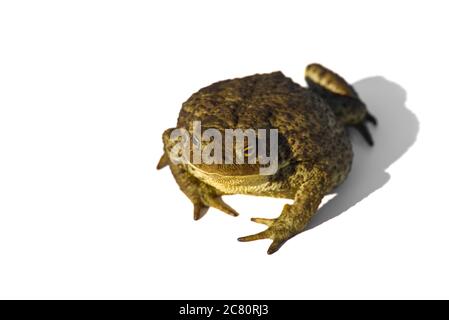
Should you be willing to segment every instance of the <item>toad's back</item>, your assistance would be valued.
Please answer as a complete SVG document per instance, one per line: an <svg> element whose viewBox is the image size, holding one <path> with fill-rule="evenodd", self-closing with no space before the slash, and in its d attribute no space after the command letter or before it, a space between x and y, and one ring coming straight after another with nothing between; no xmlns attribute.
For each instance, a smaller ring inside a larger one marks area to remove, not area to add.
<svg viewBox="0 0 449 320"><path fill-rule="evenodd" d="M345 134L343 125L339 122L326 102L313 92L295 83L279 71L267 74L258 74L242 78L222 81L213 84L200 90L191 96L183 105L179 115L177 127L183 127L191 129L193 121L201 121L208 126L220 129L276 128L284 142L288 145L295 160L305 160L318 159L350 149L350 144Z"/></svg>

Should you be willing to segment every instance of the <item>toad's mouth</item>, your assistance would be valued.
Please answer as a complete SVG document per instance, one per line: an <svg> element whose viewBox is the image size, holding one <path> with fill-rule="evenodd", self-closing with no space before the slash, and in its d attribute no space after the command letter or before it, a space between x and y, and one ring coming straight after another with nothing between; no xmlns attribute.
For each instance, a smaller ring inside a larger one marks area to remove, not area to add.
<svg viewBox="0 0 449 320"><path fill-rule="evenodd" d="M240 188L247 188L260 186L269 182L269 176L260 174L258 167L258 165L239 164L241 165L231 164L209 164L211 165L203 164L194 164L190 162L186 162L188 171L196 178L224 192L228 192Z"/></svg>
<svg viewBox="0 0 449 320"><path fill-rule="evenodd" d="M187 166L188 164L190 170L195 171L203 175L214 176L214 175L223 177L250 176L256 176L260 174L260 170L261 166L258 164L202 164L204 163L197 164L187 161Z"/></svg>
<svg viewBox="0 0 449 320"><path fill-rule="evenodd" d="M207 176L214 177L212 176L221 177L230 177L228 178L237 177L243 178L247 177L249 178L259 176L268 176L261 173L261 168L268 167L258 164L198 164L194 164L189 161L184 162L187 164L190 171L196 175ZM285 161L278 166L278 170L288 166L289 162Z"/></svg>

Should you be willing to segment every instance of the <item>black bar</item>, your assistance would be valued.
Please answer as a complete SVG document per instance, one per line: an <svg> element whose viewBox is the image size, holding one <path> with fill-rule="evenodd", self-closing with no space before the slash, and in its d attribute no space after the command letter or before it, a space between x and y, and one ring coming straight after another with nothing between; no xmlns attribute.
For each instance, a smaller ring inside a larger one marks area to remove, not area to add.
<svg viewBox="0 0 449 320"><path fill-rule="evenodd" d="M319 301L277 300L133 300L88 300L63 300L55 301L48 300L44 301L1 301L3 314L9 311L16 317L28 315L34 318L40 317L60 319L69 316L76 319L95 318L103 319L108 316L119 319L219 319L301 319L312 316L319 318L328 317L333 319L338 318L348 318L363 319L368 318L381 319L395 317L402 319L408 315L417 318L429 319L433 313L439 314L439 318L444 318L447 312L446 304L440 303L434 304L430 307L425 303L413 301Z"/></svg>

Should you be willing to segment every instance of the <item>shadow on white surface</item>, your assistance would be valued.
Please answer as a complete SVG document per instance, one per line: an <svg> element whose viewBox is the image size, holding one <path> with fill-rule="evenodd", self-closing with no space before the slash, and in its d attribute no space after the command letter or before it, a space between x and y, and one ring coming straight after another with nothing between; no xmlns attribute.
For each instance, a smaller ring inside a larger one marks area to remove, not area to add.
<svg viewBox="0 0 449 320"><path fill-rule="evenodd" d="M336 196L322 206L310 223L307 229L311 229L341 214L386 184L391 177L386 171L392 164L404 155L415 142L419 129L419 123L415 115L406 108L406 92L401 86L382 77L378 76L364 79L353 84L356 90L367 105L369 110L378 120L378 127L369 126L376 145L370 147L362 139L359 133L351 130L350 135L353 142L354 154L352 169L346 181L335 190Z"/></svg>

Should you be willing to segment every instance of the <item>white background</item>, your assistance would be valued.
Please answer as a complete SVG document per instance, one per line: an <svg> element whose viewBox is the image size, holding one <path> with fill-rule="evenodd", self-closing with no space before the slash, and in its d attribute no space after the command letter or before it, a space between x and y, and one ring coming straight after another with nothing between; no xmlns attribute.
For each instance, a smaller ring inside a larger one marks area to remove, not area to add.
<svg viewBox="0 0 449 320"><path fill-rule="evenodd" d="M444 1L289 1L222 1L3 1L0 5L0 298L443 298L449 298L449 211L447 205L448 166L447 147L449 108L447 98L448 83L447 12ZM174 126L182 103L195 91L217 80L279 70L303 85L303 69L310 62L320 62L345 76L357 89L381 124L372 131L376 145L370 149L357 134L353 135L355 155L353 172L334 198L322 207L309 230L291 240L274 255L267 256L268 240L240 244L236 238L263 230L248 219L255 216L278 217L285 200L244 196L226 197L227 201L242 214L236 219L212 209L201 221L193 222L191 204L178 188L168 169L154 170L162 151L161 135L164 129Z"/></svg>

